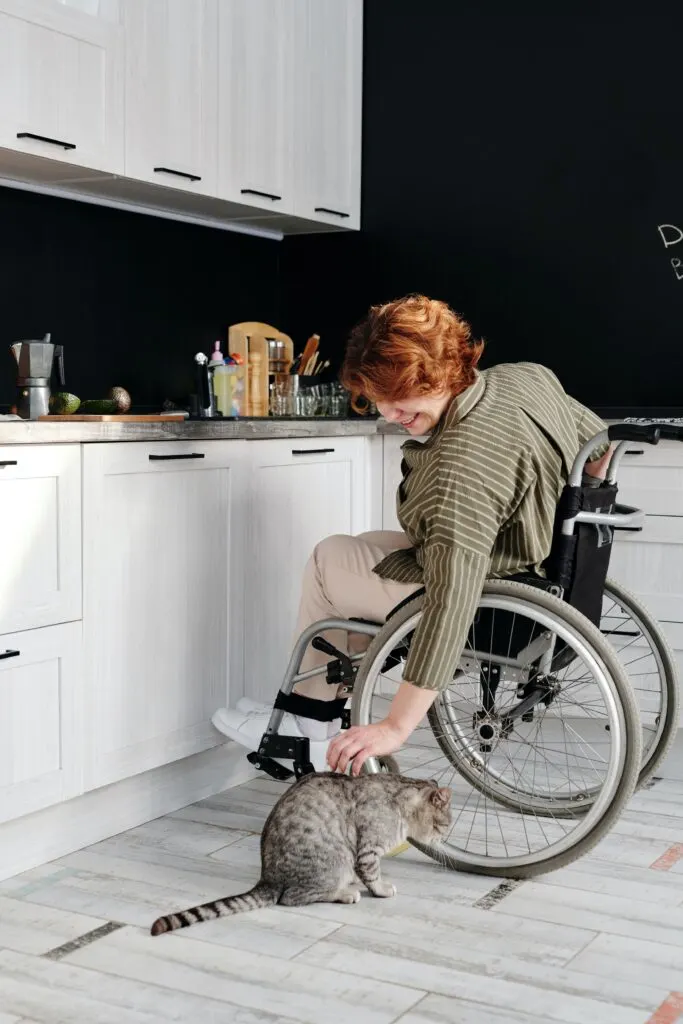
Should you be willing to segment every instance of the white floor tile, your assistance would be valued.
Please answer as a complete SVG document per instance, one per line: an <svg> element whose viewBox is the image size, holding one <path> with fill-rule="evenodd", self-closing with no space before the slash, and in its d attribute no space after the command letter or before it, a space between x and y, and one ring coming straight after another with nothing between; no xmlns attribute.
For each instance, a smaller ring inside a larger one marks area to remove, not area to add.
<svg viewBox="0 0 683 1024"><path fill-rule="evenodd" d="M394 936L399 949L403 938L418 936L433 944L434 949L444 948L453 942L456 934L466 935L469 948L487 951L492 954L505 955L512 949L515 956L548 964L563 965L594 937L595 932L579 927L558 928L543 921L530 921L521 916L511 917L469 907L444 905L435 900L426 900L413 897L403 897L399 894L393 899L375 899L369 896L354 905L318 904L285 912L309 915L347 925L368 928Z"/></svg>
<svg viewBox="0 0 683 1024"><path fill-rule="evenodd" d="M645 1011L659 1004L669 991L668 987L646 982L646 978L625 980L597 977L591 972L582 972L574 967L577 957L566 967L520 957L514 943L508 942L508 949L501 953L492 950L472 948L467 934L455 929L449 944L439 935L435 943L425 934L420 936L412 934L398 937L366 928L357 928L346 926L301 954L298 960L327 966L337 963L342 970L365 973L361 963L356 963L358 956L372 953L389 959L397 957L404 959L404 977L416 977L419 984L419 969L432 966L485 979L492 977L533 987L545 991L581 997ZM424 985L432 991L442 991L430 985Z"/></svg>
<svg viewBox="0 0 683 1024"><path fill-rule="evenodd" d="M565 926L579 926L595 931L675 945L683 946L683 909L641 902L624 898L531 882L514 891L490 912L496 916L517 915L524 918Z"/></svg>
<svg viewBox="0 0 683 1024"><path fill-rule="evenodd" d="M351 1018L355 1024L389 1024L417 1002L425 992L399 984L386 984L348 975L336 970L311 969L308 965L241 950L231 950L229 954L220 946L188 939L179 934L154 938L135 929L124 929L70 955L68 962L113 975L217 999L277 1015L295 1014L297 1020L311 1024L347 1024Z"/></svg>
<svg viewBox="0 0 683 1024"><path fill-rule="evenodd" d="M632 939L610 934L600 934L571 961L571 967L577 970L620 981L637 981L660 987L669 991L680 991L683 987L683 947L645 941L641 938Z"/></svg>
<svg viewBox="0 0 683 1024"><path fill-rule="evenodd" d="M184 855L195 855L204 856L235 840L235 836L224 828L215 826L210 823L202 822L192 817L189 811L186 817L182 811L176 815L159 818L137 827L125 833L127 840L146 846L151 846Z"/></svg>
<svg viewBox="0 0 683 1024"><path fill-rule="evenodd" d="M185 993L177 989L155 985L148 980L137 981L85 969L65 962L56 963L20 955L0 952L0 988L5 1004L43 1024L157 1024L201 1024L292 1024L292 1017L249 1012L227 1000L217 1001L201 993Z"/></svg>
<svg viewBox="0 0 683 1024"><path fill-rule="evenodd" d="M476 974L431 962L418 961L403 955L400 947L380 954L367 947L346 946L331 940L324 940L298 958L315 967L333 969L391 984L410 979L410 983L437 994L465 1000L501 1010L510 1008L540 1017L545 1020L570 1024L583 1024L587 1021L598 1021L602 1024L643 1024L643 1009L611 1004L600 999L574 995L559 987L552 989L510 980L484 973ZM662 999L654 999L645 1009L654 1009ZM438 949L434 956L438 961Z"/></svg>
<svg viewBox="0 0 683 1024"><path fill-rule="evenodd" d="M24 900L0 896L0 948L38 955L42 954L106 923L104 919L50 908L33 904Z"/></svg>
<svg viewBox="0 0 683 1024"><path fill-rule="evenodd" d="M428 995L413 1009L399 1019L396 1024L505 1024L546 1024L545 1018L531 1016L522 1012L518 1013L511 1009L498 1012L488 1007L482 1007L481 1005L436 995Z"/></svg>

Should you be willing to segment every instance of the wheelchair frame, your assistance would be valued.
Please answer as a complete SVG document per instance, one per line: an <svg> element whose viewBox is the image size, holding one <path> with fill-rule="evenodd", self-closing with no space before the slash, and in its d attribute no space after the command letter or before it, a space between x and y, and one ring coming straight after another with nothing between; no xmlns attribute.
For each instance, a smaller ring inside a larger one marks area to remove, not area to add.
<svg viewBox="0 0 683 1024"><path fill-rule="evenodd" d="M248 760L257 768L278 779L298 778L313 771L308 738L280 736L279 731L285 711L295 709L293 705L297 695L292 693L295 684L326 672L328 683L338 686L343 703L352 695L357 668L365 654L349 655L340 651L318 634L332 629L375 637L385 625L358 619L329 618L312 624L303 631L296 641L266 729L256 751L248 755ZM565 489L576 497L581 491L585 466L594 450L606 444L616 442L609 461L603 485L616 486L619 467L630 443L658 444L661 439L683 440L683 427L669 424L638 424L618 423L597 434L582 446L574 461ZM573 510L560 522L560 532L564 542L574 539L578 525L587 524L609 527L613 530L641 531L644 518L642 510L615 503L613 512ZM510 723L529 714L538 703L548 700L548 687L537 682L521 696L520 703L506 714L506 721ZM300 672L300 665L309 643L316 649L330 655L333 659L327 666ZM525 659L485 655L495 670L506 668L513 673L528 665L529 650L524 650ZM540 647L534 654L547 667L552 663L555 637L543 648L540 637L533 642ZM563 598L567 583L548 581L548 588ZM341 713L343 729L351 724L348 709ZM281 759L293 761L293 772L279 763ZM461 661L476 658L479 651L461 655ZM387 616L388 621L403 601ZM591 489L599 492L600 484Z"/></svg>

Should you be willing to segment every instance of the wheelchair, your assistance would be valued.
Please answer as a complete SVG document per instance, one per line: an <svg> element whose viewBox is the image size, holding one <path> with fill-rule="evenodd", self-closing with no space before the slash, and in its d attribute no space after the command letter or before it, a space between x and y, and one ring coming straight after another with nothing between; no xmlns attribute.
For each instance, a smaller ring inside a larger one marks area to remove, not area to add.
<svg viewBox="0 0 683 1024"><path fill-rule="evenodd" d="M369 759L363 770L430 778L453 789L453 824L447 839L435 845L412 844L447 868L504 877L527 878L566 865L586 853L611 829L635 789L652 778L673 740L678 723L678 685L675 659L656 622L637 600L607 575L614 530L642 530L643 512L617 503L617 470L630 441L656 444L662 439L683 440L683 428L667 424L613 424L581 447L558 505L551 551L543 573L488 579L452 682L438 695L427 716L396 756ZM325 671L338 696L329 706L329 718L342 717L342 727L382 721L401 680L401 670L421 615L425 591L419 591L394 608L384 623L329 618L309 626L298 638L259 749L248 756L254 766L279 779L310 773L309 739L278 735L284 712L306 713L292 689L297 682ZM608 441L615 443L604 482L586 484L583 470L592 451ZM321 633L333 629L371 638L363 654L348 655L332 646ZM308 643L331 656L326 669L298 671ZM291 759L292 771L279 763Z"/></svg>

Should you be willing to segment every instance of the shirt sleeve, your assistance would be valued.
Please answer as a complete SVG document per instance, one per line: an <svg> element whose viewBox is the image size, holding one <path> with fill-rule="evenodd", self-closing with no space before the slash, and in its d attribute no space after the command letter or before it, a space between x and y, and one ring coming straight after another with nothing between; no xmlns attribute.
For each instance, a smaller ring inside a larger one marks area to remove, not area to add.
<svg viewBox="0 0 683 1024"><path fill-rule="evenodd" d="M580 445L582 446L598 433L607 429L603 420L572 397L568 396L570 406L576 426ZM608 442L594 449L588 461L593 462L603 457L610 447Z"/></svg>
<svg viewBox="0 0 683 1024"><path fill-rule="evenodd" d="M493 547L500 527L506 516L505 501L495 494L482 477L466 473L450 472L440 483L430 503L430 512L424 516L424 540L420 546L425 593L422 615L412 639L404 674L406 680L419 687L438 690L445 689L451 682L476 611L490 564Z"/></svg>

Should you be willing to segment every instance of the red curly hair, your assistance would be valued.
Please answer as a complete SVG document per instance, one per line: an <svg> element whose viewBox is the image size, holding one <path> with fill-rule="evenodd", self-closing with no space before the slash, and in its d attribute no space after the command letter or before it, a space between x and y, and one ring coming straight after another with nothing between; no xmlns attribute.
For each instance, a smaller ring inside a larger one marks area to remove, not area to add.
<svg viewBox="0 0 683 1024"><path fill-rule="evenodd" d="M472 342L470 326L444 302L421 295L411 295L385 304L372 307L367 316L351 333L341 373L341 383L351 393L353 408L362 412L362 399L373 401L395 401L446 389L456 396L473 383L477 364L483 349L483 341Z"/></svg>

